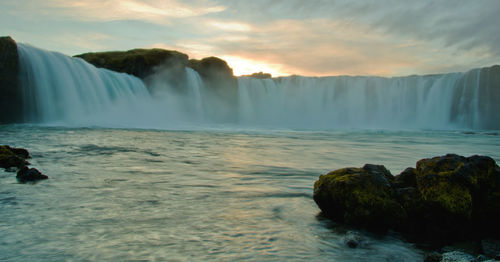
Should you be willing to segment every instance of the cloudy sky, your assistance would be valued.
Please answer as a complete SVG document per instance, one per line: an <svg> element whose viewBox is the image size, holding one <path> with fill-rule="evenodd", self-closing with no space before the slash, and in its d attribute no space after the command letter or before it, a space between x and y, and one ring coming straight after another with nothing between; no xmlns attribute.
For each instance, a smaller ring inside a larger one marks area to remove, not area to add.
<svg viewBox="0 0 500 262"><path fill-rule="evenodd" d="M263 71L278 75L298 74L303 75L375 75L392 76L463 71L477 67L500 64L500 0L442 0L438 1L372 0L361 1L339 0L152 0L1 0L0 5L0 35L11 35L17 41L71 55L92 51L120 50L155 47L178 50L186 53L193 58L216 56L226 59L237 75Z"/></svg>

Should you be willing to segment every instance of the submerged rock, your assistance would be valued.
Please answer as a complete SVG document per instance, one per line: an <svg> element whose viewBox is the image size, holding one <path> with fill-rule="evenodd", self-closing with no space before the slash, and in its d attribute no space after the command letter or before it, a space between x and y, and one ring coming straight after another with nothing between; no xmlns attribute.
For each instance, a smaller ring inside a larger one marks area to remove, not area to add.
<svg viewBox="0 0 500 262"><path fill-rule="evenodd" d="M21 168L29 164L30 163L25 160L29 158L29 154L27 150L26 149L18 148L13 148L9 146L5 145L1 145L0 148L0 167L3 168L7 169L16 168Z"/></svg>
<svg viewBox="0 0 500 262"><path fill-rule="evenodd" d="M350 232L347 232L343 239L344 244L350 248L356 248L360 245L363 240L362 236L358 233L352 231L348 231Z"/></svg>
<svg viewBox="0 0 500 262"><path fill-rule="evenodd" d="M19 170L16 177L21 183L38 181L39 180L48 179L48 176L47 176L43 174L38 170L34 168L30 168L25 166Z"/></svg>
<svg viewBox="0 0 500 262"><path fill-rule="evenodd" d="M452 154L419 160L415 168L408 168L395 178L382 166L366 165L362 168L346 168L337 170L321 176L314 184L314 199L324 214L339 222L377 230L394 229L405 233L411 240L428 242L439 246L459 240L470 239L479 239L489 235L494 238L500 236L500 174L500 169L492 158L485 156L477 156L465 157Z"/></svg>

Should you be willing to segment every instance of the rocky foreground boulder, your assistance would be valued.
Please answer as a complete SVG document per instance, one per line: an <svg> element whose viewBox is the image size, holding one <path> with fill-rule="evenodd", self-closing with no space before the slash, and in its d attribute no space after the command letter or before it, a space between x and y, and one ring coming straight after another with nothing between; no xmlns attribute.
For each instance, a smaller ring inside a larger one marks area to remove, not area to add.
<svg viewBox="0 0 500 262"><path fill-rule="evenodd" d="M375 230L379 229L384 230L389 228L405 217L404 211L402 207L396 199L396 192L393 186L394 179L388 170L384 166L367 164L361 168L346 168L337 170L321 176L319 180L315 182L314 193L314 199L325 214L337 221L349 224L370 228Z"/></svg>
<svg viewBox="0 0 500 262"><path fill-rule="evenodd" d="M408 168L395 178L382 166L368 164L361 168L343 168L321 176L314 184L314 199L324 214L336 221L369 229L382 230L393 229L404 233L412 240L429 242L439 245L465 239L473 239L477 240L487 237L498 238L500 234L500 169L492 158L485 156L477 156L465 157L453 154L420 160L414 168Z"/></svg>

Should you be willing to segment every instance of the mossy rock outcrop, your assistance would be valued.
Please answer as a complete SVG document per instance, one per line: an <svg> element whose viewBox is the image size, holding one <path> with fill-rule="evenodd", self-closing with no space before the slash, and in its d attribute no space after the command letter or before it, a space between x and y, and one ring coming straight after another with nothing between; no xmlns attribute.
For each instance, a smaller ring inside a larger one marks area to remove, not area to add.
<svg viewBox="0 0 500 262"><path fill-rule="evenodd" d="M477 156L465 157L452 154L419 160L415 168L408 168L395 178L382 166L366 165L362 168L346 168L337 170L321 176L314 185L314 199L324 214L337 221L361 227L384 229L391 228L406 233L410 240L431 242L440 245L463 239L480 239L484 237L494 237L500 235L500 179L500 169L492 158L485 156Z"/></svg>
<svg viewBox="0 0 500 262"><path fill-rule="evenodd" d="M433 219L441 224L446 231L459 231L464 235L487 235L500 233L500 189L500 169L492 158L485 156L477 156L465 157L452 154L417 161L417 186L422 198L428 209L433 215Z"/></svg>
<svg viewBox="0 0 500 262"><path fill-rule="evenodd" d="M272 77L273 76L269 73L259 72L254 73L249 75L243 75L243 77L247 77L259 79L271 79Z"/></svg>
<svg viewBox="0 0 500 262"><path fill-rule="evenodd" d="M17 44L11 37L5 36L7 37L0 37L0 124L20 122L22 121L22 99L18 81L19 63Z"/></svg>
<svg viewBox="0 0 500 262"><path fill-rule="evenodd" d="M188 62L188 55L175 51L160 49L154 48L156 49L135 49L127 51L95 52L97 53L86 53L74 56L81 58L99 68L104 68L118 72L130 74L138 77L142 79L154 73L155 67L161 66L165 66L184 69Z"/></svg>
<svg viewBox="0 0 500 262"><path fill-rule="evenodd" d="M385 230L398 223L399 220L404 219L406 215L401 205L396 201L394 188L392 186L393 177L390 173L384 166L368 164L361 168L346 168L334 171L320 177L314 184L314 199L324 213L335 220L349 224L375 229Z"/></svg>

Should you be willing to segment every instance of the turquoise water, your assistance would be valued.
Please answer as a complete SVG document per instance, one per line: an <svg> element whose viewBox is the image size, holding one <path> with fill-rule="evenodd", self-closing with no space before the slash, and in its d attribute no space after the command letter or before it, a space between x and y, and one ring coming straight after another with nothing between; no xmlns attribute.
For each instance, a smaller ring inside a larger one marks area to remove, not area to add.
<svg viewBox="0 0 500 262"><path fill-rule="evenodd" d="M34 184L18 184L13 173L0 171L0 261L85 261L90 260L225 261L243 260L266 261L421 261L424 252L394 234L379 236L363 233L364 239L360 248L349 250L342 241L348 229L324 219L312 198L313 184L320 174L347 166L361 166L366 163L383 164L395 175L422 158L451 153L468 156L474 154L488 155L500 162L500 136L493 132L470 133L443 131L359 131L353 130L316 132L286 131L233 130L226 128L190 131L135 130L90 128L64 128L20 125L0 126L0 143L28 148L34 157L29 161L51 179Z"/></svg>

